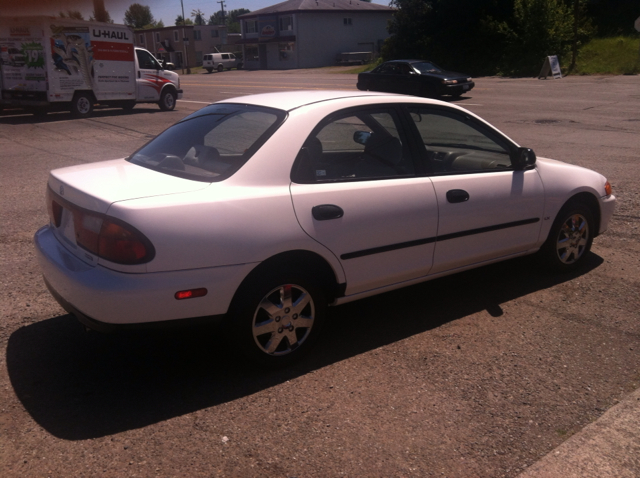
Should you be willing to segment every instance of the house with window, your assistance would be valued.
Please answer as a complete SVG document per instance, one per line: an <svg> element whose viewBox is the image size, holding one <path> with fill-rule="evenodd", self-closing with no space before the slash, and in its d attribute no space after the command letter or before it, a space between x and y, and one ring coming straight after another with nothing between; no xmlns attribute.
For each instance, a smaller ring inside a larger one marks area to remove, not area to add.
<svg viewBox="0 0 640 478"><path fill-rule="evenodd" d="M240 16L242 38L238 43L243 45L245 69L285 69L310 68L334 65L338 56L344 53L360 52L379 53L383 41L389 37L387 25L395 9L387 6L354 0L287 0L287 1Z"/></svg>
<svg viewBox="0 0 640 478"><path fill-rule="evenodd" d="M235 46L230 50L227 40L227 27L223 25L187 25L139 30L135 30L135 45L148 49L157 59L162 59L175 64L177 68L201 66L205 54L218 51L235 51L241 48Z"/></svg>

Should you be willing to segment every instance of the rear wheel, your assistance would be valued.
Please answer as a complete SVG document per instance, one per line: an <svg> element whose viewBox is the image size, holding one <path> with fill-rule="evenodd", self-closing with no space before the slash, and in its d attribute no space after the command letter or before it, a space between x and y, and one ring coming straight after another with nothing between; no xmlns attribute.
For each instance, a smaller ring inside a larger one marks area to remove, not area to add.
<svg viewBox="0 0 640 478"><path fill-rule="evenodd" d="M74 97L71 103L71 115L78 117L89 117L93 109L93 99L90 94L82 92L78 92Z"/></svg>
<svg viewBox="0 0 640 478"><path fill-rule="evenodd" d="M575 269L582 265L591 248L595 230L595 224L591 210L583 204L578 202L573 202L566 205L562 208L555 220L547 240L539 252L551 269L561 272L567 272Z"/></svg>
<svg viewBox="0 0 640 478"><path fill-rule="evenodd" d="M169 89L165 89L162 93L160 98L159 105L160 109L164 111L170 111L174 109L176 105L177 97L176 93Z"/></svg>
<svg viewBox="0 0 640 478"><path fill-rule="evenodd" d="M208 73L211 73L213 70L213 68L205 68Z"/></svg>
<svg viewBox="0 0 640 478"><path fill-rule="evenodd" d="M274 272L274 275L250 280L239 292L232 305L228 330L231 334L233 342L243 354L253 362L265 367L276 367L288 365L300 359L312 346L317 339L325 316L326 302L323 290L312 280L295 270Z"/></svg>

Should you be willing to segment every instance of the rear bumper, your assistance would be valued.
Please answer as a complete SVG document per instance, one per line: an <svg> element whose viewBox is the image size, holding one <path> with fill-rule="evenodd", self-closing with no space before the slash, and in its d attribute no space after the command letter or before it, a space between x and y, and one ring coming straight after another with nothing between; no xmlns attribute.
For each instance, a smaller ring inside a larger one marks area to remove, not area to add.
<svg viewBox="0 0 640 478"><path fill-rule="evenodd" d="M50 227L46 225L35 234L36 254L45 280L53 295L63 308L92 328L102 328L127 324L145 324L224 315L237 289L254 264L153 273L139 273L133 274L114 271L101 266L90 266L69 252L56 238ZM205 287L208 292L204 297L182 300L175 300L176 291Z"/></svg>

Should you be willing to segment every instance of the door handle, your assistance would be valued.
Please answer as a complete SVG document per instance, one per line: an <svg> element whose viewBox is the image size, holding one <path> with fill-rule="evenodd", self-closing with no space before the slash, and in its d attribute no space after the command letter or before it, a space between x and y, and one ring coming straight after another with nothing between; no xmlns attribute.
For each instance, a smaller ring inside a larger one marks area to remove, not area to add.
<svg viewBox="0 0 640 478"><path fill-rule="evenodd" d="M468 192L460 189L455 189L447 191L446 196L448 202L453 203L459 203L468 201L470 197Z"/></svg>
<svg viewBox="0 0 640 478"><path fill-rule="evenodd" d="M335 219L343 217L344 213L343 209L338 206L329 204L319 205L312 208L312 214L314 218L319 221Z"/></svg>
<svg viewBox="0 0 640 478"><path fill-rule="evenodd" d="M141 73L142 72L138 71L138 78L141 78Z"/></svg>

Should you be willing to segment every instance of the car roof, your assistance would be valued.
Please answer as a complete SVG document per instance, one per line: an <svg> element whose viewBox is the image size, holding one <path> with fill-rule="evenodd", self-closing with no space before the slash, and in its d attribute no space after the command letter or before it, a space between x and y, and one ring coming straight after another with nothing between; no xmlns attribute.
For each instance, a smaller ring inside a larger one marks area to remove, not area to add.
<svg viewBox="0 0 640 478"><path fill-rule="evenodd" d="M423 63L421 62L433 63L432 61L423 59L399 59L397 60L391 60L385 63L401 62L412 63Z"/></svg>
<svg viewBox="0 0 640 478"><path fill-rule="evenodd" d="M226 99L217 103L237 103L269 107L282 110L288 111L315 103L333 101L344 103L351 102L348 100L371 98L388 98L389 102L400 102L410 99L403 95L375 92L332 90L297 90L292 91L258 94ZM412 101L421 101L421 99L415 98L410 98Z"/></svg>

